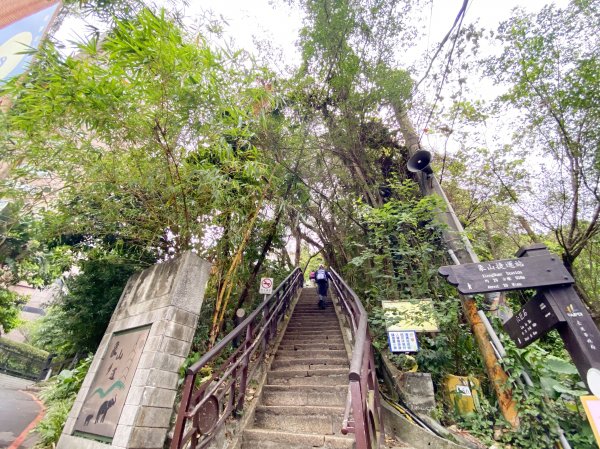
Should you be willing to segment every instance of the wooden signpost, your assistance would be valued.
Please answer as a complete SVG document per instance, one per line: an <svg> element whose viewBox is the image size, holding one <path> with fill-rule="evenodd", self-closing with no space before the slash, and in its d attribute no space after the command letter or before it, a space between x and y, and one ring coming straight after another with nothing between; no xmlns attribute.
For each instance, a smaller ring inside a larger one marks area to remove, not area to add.
<svg viewBox="0 0 600 449"><path fill-rule="evenodd" d="M544 244L536 244L522 249L516 254L517 258L497 261L441 267L438 272L443 276L462 293L468 295L499 291L535 288L538 294L523 307L520 311L503 325L509 335L519 348L523 348L540 338L552 329L557 329L576 367L589 389L596 397L600 397L600 332L572 286L574 281L558 257L548 251Z"/></svg>
<svg viewBox="0 0 600 449"><path fill-rule="evenodd" d="M443 266L438 270L441 275L447 277L447 281L458 288L462 294L469 295L480 293L496 292L510 290L534 288L549 286L571 284L575 282L558 257L548 252L548 254L523 258L510 259L479 263L449 266Z"/></svg>

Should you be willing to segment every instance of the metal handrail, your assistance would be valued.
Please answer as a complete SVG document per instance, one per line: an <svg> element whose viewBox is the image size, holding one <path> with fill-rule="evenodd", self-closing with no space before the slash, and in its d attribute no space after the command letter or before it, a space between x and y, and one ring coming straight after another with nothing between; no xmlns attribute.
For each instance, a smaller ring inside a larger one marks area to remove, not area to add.
<svg viewBox="0 0 600 449"><path fill-rule="evenodd" d="M276 336L278 324L285 314L296 292L302 287L304 278L300 269L296 267L265 301L254 310L249 316L195 363L187 369L181 402L176 421L171 449L182 449L186 447L194 449L207 447L214 438L220 428L229 416L243 409L248 381L263 359L270 341ZM213 371L208 378L203 378L198 382L201 370L207 367L233 345L242 334L246 335L244 341L234 349L225 362Z"/></svg>
<svg viewBox="0 0 600 449"><path fill-rule="evenodd" d="M368 327L368 316L359 298L335 270L331 269L332 282L342 309L349 317L353 339L353 348L349 374L349 387L342 427L342 434L355 433L356 449L375 449L383 445L384 437L383 418L381 414L380 399L371 337Z"/></svg>

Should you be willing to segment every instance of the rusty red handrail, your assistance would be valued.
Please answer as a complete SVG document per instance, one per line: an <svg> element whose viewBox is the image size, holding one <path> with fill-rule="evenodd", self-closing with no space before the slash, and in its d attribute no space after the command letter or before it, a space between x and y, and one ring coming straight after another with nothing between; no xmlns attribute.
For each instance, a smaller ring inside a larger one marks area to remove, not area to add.
<svg viewBox="0 0 600 449"><path fill-rule="evenodd" d="M175 425L171 449L182 449L186 447L193 449L205 448L212 441L220 427L230 415L243 409L247 384L258 364L252 362L263 360L269 341L277 334L277 327L298 289L302 287L304 278L300 269L296 267L265 301L231 332L187 370L181 401ZM196 385L201 370L223 354L243 333L246 338L211 375ZM260 354L255 358L256 352L260 347Z"/></svg>
<svg viewBox="0 0 600 449"><path fill-rule="evenodd" d="M355 433L356 449L376 449L383 445L384 439L383 419L380 410L380 400L372 342L368 327L367 314L360 300L353 290L346 284L339 274L332 269L332 282L343 311L348 315L353 336L353 349L349 375L349 388L342 428L342 434Z"/></svg>

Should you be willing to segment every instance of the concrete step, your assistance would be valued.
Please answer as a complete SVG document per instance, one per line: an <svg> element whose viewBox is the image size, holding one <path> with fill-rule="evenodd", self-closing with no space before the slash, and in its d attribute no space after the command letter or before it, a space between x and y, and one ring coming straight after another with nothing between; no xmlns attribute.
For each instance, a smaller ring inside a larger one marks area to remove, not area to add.
<svg viewBox="0 0 600 449"><path fill-rule="evenodd" d="M292 320L291 324L297 321L309 320L328 320L332 322L337 322L337 317L332 310L331 313L327 310L321 310L317 308L316 310L297 311L292 314Z"/></svg>
<svg viewBox="0 0 600 449"><path fill-rule="evenodd" d="M329 329L335 329L339 330L340 328L339 323L335 320L315 319L299 320L295 320L293 317L291 322L288 326L288 329L295 329L293 330L303 329L320 330L324 328Z"/></svg>
<svg viewBox="0 0 600 449"><path fill-rule="evenodd" d="M354 435L341 436L341 428L348 391L349 362L336 313L330 299L325 310L319 309L316 290L304 290L299 302L296 306L268 373L259 404L255 410L255 420L252 428L244 430L241 449L278 449L282 448L299 449L321 448L326 449L355 449Z"/></svg>
<svg viewBox="0 0 600 449"><path fill-rule="evenodd" d="M297 305L294 309L294 313L320 313L324 315L334 315L335 313L331 302L327 301L325 302L326 308L322 309L319 306L319 300L315 298L315 300L305 304L301 305Z"/></svg>
<svg viewBox="0 0 600 449"><path fill-rule="evenodd" d="M307 405L344 407L348 390L347 385L334 385L328 386L312 385L296 385L292 386L284 385L264 385L262 400L263 405L284 405L307 406Z"/></svg>
<svg viewBox="0 0 600 449"><path fill-rule="evenodd" d="M299 319L292 317L289 325L287 326L294 329L299 328L303 328L307 327L314 328L318 329L324 327L336 328L339 329L340 327L337 319L331 318L332 319L327 319L323 317L310 318L306 319Z"/></svg>
<svg viewBox="0 0 600 449"><path fill-rule="evenodd" d="M299 343L292 344L286 343L284 345L283 340L277 349L280 350L288 351L295 350L320 349L342 350L345 348L343 343L332 343L327 341L323 342Z"/></svg>
<svg viewBox="0 0 600 449"><path fill-rule="evenodd" d="M272 371L290 370L294 371L301 370L309 370L333 368L348 368L349 364L347 358L307 358L301 359L294 359L274 360L271 366Z"/></svg>
<svg viewBox="0 0 600 449"><path fill-rule="evenodd" d="M326 337L294 338L283 339L281 342L282 348L288 346L301 344L306 345L308 349L313 348L318 348L318 345L334 344L335 345L342 345L344 344L343 340L340 335L336 337Z"/></svg>
<svg viewBox="0 0 600 449"><path fill-rule="evenodd" d="M317 343L322 343L343 344L343 339L341 335L331 336L326 335L320 336L315 335L311 336L301 336L294 335L290 336L284 336L281 341L282 345L308 344Z"/></svg>
<svg viewBox="0 0 600 449"><path fill-rule="evenodd" d="M314 312L301 312L297 315L293 314L289 325L295 325L298 323L320 323L324 322L329 323L338 323L337 317L335 315L331 315L326 314L326 311L318 310Z"/></svg>
<svg viewBox="0 0 600 449"><path fill-rule="evenodd" d="M295 332L291 333L286 333L282 340L287 342L293 340L296 342L315 343L323 342L324 343L329 343L335 340L336 343L340 343L344 341L343 340L341 332L336 333L330 332L332 333L306 333Z"/></svg>
<svg viewBox="0 0 600 449"><path fill-rule="evenodd" d="M259 428L277 430L296 433L314 433L326 435L341 435L340 431L343 419L344 407L312 406L274 406L260 405L256 407L255 418L255 427Z"/></svg>
<svg viewBox="0 0 600 449"><path fill-rule="evenodd" d="M242 449L310 449L314 448L329 449L353 449L355 446L353 438L349 436L327 435L322 435L314 433L303 433L301 434L284 431L275 431L267 429L259 429L253 428L244 431L243 438Z"/></svg>
<svg viewBox="0 0 600 449"><path fill-rule="evenodd" d="M320 385L324 386L337 385L348 385L348 378L349 372L348 368L326 368L328 369L294 370L270 371L267 375L267 385Z"/></svg>
<svg viewBox="0 0 600 449"><path fill-rule="evenodd" d="M299 329L299 328L288 330L290 329L286 329L285 334L288 335L338 335L336 334L342 335L342 330L341 332L339 325L337 329Z"/></svg>
<svg viewBox="0 0 600 449"><path fill-rule="evenodd" d="M280 349L277 351L276 358L279 360L293 359L328 358L342 358L347 360L347 354L345 350L311 349L306 349L292 350L292 351Z"/></svg>

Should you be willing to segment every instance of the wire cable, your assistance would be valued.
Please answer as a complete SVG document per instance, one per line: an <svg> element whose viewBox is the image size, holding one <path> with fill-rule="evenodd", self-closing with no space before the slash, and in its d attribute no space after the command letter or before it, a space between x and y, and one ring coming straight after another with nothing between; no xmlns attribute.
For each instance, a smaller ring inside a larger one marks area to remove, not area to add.
<svg viewBox="0 0 600 449"><path fill-rule="evenodd" d="M413 89L413 93L417 91L421 83L427 78L435 60L440 53L445 44L448 40L452 34L453 31L456 27L458 23L459 27L459 30L467 8L469 0L463 0L463 3L458 13L452 26L446 35L444 36L432 58L426 71L422 78L416 83ZM457 33L455 37L454 42L456 42Z"/></svg>

